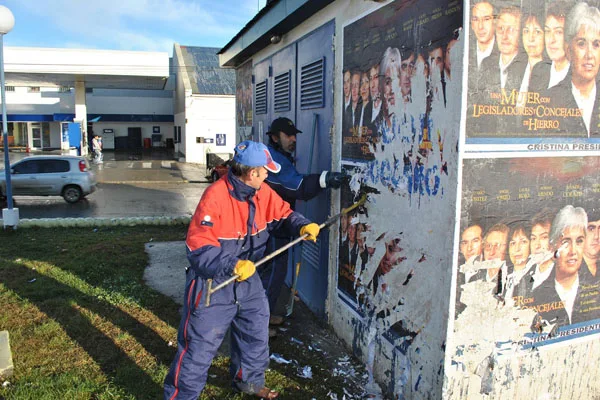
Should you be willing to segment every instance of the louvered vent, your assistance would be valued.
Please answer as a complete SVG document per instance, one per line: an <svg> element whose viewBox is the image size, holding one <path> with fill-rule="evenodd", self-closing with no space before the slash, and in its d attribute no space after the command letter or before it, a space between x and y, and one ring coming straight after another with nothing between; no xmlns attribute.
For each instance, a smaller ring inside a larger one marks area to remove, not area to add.
<svg viewBox="0 0 600 400"><path fill-rule="evenodd" d="M258 116L258 114L267 114L267 80L263 80L265 81L260 82L255 85L255 112Z"/></svg>
<svg viewBox="0 0 600 400"><path fill-rule="evenodd" d="M289 111L291 108L290 96L291 88L290 82L291 78L291 71L287 72L274 77L274 111L279 112Z"/></svg>
<svg viewBox="0 0 600 400"><path fill-rule="evenodd" d="M325 58L313 62L301 67L301 74L300 103L301 109L305 109L320 108L324 107L324 84Z"/></svg>

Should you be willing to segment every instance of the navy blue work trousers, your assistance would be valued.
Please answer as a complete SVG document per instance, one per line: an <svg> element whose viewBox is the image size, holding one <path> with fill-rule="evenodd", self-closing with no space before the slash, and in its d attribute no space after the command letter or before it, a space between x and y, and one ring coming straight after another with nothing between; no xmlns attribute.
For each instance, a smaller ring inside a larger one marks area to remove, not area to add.
<svg viewBox="0 0 600 400"><path fill-rule="evenodd" d="M272 259L263 269L259 267L260 271L259 272L263 286L265 289L271 314L273 313L279 296L287 274L288 266L288 258L290 250L289 250ZM268 255L284 246L290 242L290 238L283 238L271 236L267 245L266 254Z"/></svg>
<svg viewBox="0 0 600 400"><path fill-rule="evenodd" d="M269 364L268 331L269 312L266 297L263 290L251 290L252 296L246 299L237 299L235 287L239 283L234 283L214 293L211 297L211 304L206 308L204 290L207 281L196 277L191 269L187 273L184 307L178 333L178 349L164 383L164 399L175 400L191 399L196 400L206 384L208 371L229 327L231 327L231 358L230 371L234 387L243 392L253 393L264 387L264 373ZM242 284L261 285L259 275L255 274Z"/></svg>

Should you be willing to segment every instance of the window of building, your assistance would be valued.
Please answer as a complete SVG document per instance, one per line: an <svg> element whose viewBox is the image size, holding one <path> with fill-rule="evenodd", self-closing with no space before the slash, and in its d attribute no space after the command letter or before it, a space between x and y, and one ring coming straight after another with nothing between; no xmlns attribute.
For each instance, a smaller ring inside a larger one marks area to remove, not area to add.
<svg viewBox="0 0 600 400"><path fill-rule="evenodd" d="M29 93L39 93L40 91L40 87L29 87L28 90Z"/></svg>

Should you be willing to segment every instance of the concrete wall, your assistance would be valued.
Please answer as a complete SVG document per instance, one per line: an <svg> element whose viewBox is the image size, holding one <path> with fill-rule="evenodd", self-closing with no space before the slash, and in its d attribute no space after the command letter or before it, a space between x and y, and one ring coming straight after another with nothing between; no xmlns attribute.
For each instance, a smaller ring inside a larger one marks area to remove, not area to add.
<svg viewBox="0 0 600 400"><path fill-rule="evenodd" d="M30 92L28 87L20 86L16 86L13 91L6 91L7 114L42 114L65 113L74 113L74 94L69 92L65 93L59 92L59 88L54 88L42 87L39 92Z"/></svg>
<svg viewBox="0 0 600 400"><path fill-rule="evenodd" d="M461 144L462 154L459 206L460 228L454 241L460 246L454 261L456 291L452 294L445 367L444 397L453 399L524 398L547 399L591 399L600 397L600 385L592 368L600 359L598 340L600 329L600 283L597 270L600 251L598 238L600 182L596 171L600 162L600 129L595 115L588 114L585 122L582 112L585 102L574 101L572 92L582 90L582 81L597 87L598 66L591 68L585 79L574 65L581 65L580 53L574 51L578 39L569 42L569 37L541 42L544 57L551 56L552 61L544 60L535 65L528 82L508 78L502 85L492 54L479 64L475 58L477 35L468 27L470 57L465 62L467 75L464 140ZM563 4L564 10L552 10L562 3L548 1L535 7L533 15L542 20L542 26L558 21L559 27L579 38L586 29L599 41L600 11L581 2ZM524 67L534 52L519 48L509 69L525 77ZM566 74L564 80L550 81L543 71L551 65ZM466 21L485 14L466 5ZM504 23L520 13L508 14L498 9L496 18ZM526 14L528 2L523 2L521 13ZM522 46L525 36L518 35L518 43ZM589 29L589 21L594 21L596 28ZM552 15L568 15L565 20ZM587 56L600 57L597 51ZM570 75L567 58L571 61Z"/></svg>
<svg viewBox="0 0 600 400"><path fill-rule="evenodd" d="M355 214L331 245L328 322L362 360L381 387L391 398L430 399L600 399L600 386L593 370L600 359L600 280L598 270L600 255L600 121L595 111L600 99L575 100L573 92L596 90L600 64L583 62L582 52L574 51L585 31L599 41L600 11L579 1L551 14L561 2L523 3L523 9L509 10L514 20L507 23L500 1L472 15L470 2L413 2L389 1L382 3L338 0L271 45L252 56L253 66L332 19L336 23L334 99L336 114L332 169L344 169L353 175L352 189L364 183L379 190L367 205L368 214ZM416 56L409 97L403 96L402 73L388 75L394 95L384 99L393 115L386 124L362 129L345 128L343 75L344 69L365 71L387 46L399 49L401 62L409 59L411 50L427 51L429 72ZM497 39L487 62L477 58L477 38L469 23L472 16L487 24L490 34L512 31L512 46L502 46L511 65L506 81L500 77ZM540 40L549 15L567 16L558 29L573 33L575 40L553 46L554 40ZM534 15L528 23L538 22L537 51L525 46L519 18L526 12ZM567 52L573 66L587 65L587 75L579 67L555 81L549 80L549 67L562 71ZM352 254L343 234L362 229L356 247L367 250L365 260ZM436 48L452 49L440 55L442 61L451 60L450 74L435 75ZM333 194L333 213L353 200L351 190ZM456 43L447 29L449 17L458 19ZM586 52L587 60L600 59L600 52ZM541 59L527 76L525 66ZM377 389L373 384L366 391L376 396Z"/></svg>
<svg viewBox="0 0 600 400"><path fill-rule="evenodd" d="M370 34L379 30L359 22L386 5L356 0L335 2L284 36L279 44L270 46L253 56L254 65L331 20L335 20L334 125L332 170L344 169L354 176L351 187L358 188L361 182L377 189L380 193L371 195L367 214L353 214L353 221L368 229L360 235L361 245L369 251L364 264L343 262L344 239L333 227L330 244L328 318L335 331L367 365L371 375L381 386L381 390L372 380L367 392L376 395L382 391L399 398L441 398L444 378L443 367L452 276L453 233L456 216L456 183L458 179L458 147L461 104L462 70L461 63L463 42L461 38L452 55L457 62L453 73L456 78L446 84L446 97L454 99L445 106L443 94L428 102L423 63L413 79L413 94L411 104L403 104L400 96L390 109L398 118L383 132L367 134L379 145L371 145L370 157L353 157L352 143L359 143L358 134L344 129L343 68L368 69L369 64L379 62L386 47L416 46L427 50L429 41L447 43L454 32L443 30L448 27L448 15L454 22L463 20L460 3L431 2L417 10L417 3L400 7L400 2L390 3L392 7L382 11L368 23L385 25L377 44ZM353 192L341 190L333 193L333 213L356 199ZM407 33L385 36L406 23L415 30L405 43ZM444 16L442 25L431 16L438 13ZM384 273L381 267L385 261L391 264ZM394 80L396 94L400 92L399 82ZM423 12L430 20L418 19ZM424 135L421 122L429 128ZM360 50L353 55L354 47Z"/></svg>
<svg viewBox="0 0 600 400"><path fill-rule="evenodd" d="M88 93L86 97L86 104L88 113L109 114L131 114L154 115L173 115L173 92L169 91L147 90L137 90L95 89L92 94Z"/></svg>
<svg viewBox="0 0 600 400"><path fill-rule="evenodd" d="M184 60L179 43L174 43L173 58L172 64L173 66L173 73L176 74L176 87L175 94L173 99L174 103L173 108L175 115L185 111L185 101L186 97L192 94L192 90L191 85L183 64Z"/></svg>
<svg viewBox="0 0 600 400"><path fill-rule="evenodd" d="M173 115L172 91L142 90L125 90L109 89L101 90L97 89L86 95L87 113L106 114L116 114ZM28 87L16 86L14 91L6 92L7 114L39 114L74 113L74 90L70 92L62 92L56 87L41 87L39 92L30 92Z"/></svg>

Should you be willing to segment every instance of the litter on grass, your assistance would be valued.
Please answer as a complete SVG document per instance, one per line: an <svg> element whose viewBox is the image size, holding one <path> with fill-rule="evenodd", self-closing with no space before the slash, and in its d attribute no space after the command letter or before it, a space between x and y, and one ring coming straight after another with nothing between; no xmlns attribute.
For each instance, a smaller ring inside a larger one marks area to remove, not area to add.
<svg viewBox="0 0 600 400"><path fill-rule="evenodd" d="M280 364L289 364L292 362L284 358L280 355L276 353L272 353L274 354L271 354L270 359L271 359Z"/></svg>
<svg viewBox="0 0 600 400"><path fill-rule="evenodd" d="M299 376L308 379L312 379L312 369L310 366L306 366L302 368L302 369L298 375Z"/></svg>
<svg viewBox="0 0 600 400"><path fill-rule="evenodd" d="M303 342L300 340L293 337L289 340L291 340L291 342L301 345L303 345Z"/></svg>

